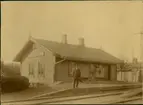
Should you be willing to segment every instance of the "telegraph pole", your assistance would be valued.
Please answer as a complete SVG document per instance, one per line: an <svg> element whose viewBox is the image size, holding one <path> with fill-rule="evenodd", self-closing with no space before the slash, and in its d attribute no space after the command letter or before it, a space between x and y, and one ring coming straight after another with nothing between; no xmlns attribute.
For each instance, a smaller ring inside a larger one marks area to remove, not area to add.
<svg viewBox="0 0 143 105"><path fill-rule="evenodd" d="M140 41L141 53L140 51L141 55L141 59L140 57L142 64L143 62L143 31L141 34Z"/></svg>
<svg viewBox="0 0 143 105"><path fill-rule="evenodd" d="M141 49L140 54L141 52L140 57L141 62L140 65L140 70L141 68L140 73L140 78L142 83L143 81L142 82L143 76L142 78L143 74L143 67L142 69L143 61L143 30L140 34L140 51ZM142 92L143 90L143 84L142 86ZM142 96L142 98L143 98L143 97Z"/></svg>
<svg viewBox="0 0 143 105"><path fill-rule="evenodd" d="M141 33L136 33L136 35L140 35L140 59L142 63L143 61L143 31L139 32Z"/></svg>
<svg viewBox="0 0 143 105"><path fill-rule="evenodd" d="M140 35L140 61L141 59L140 66L140 72L139 76L141 77L138 77L142 80L140 81L143 82L142 79L143 79L142 75L143 77L143 66L142 68L143 62L143 31L142 31L139 33L137 34ZM142 86L142 92L143 90L143 84Z"/></svg>
<svg viewBox="0 0 143 105"><path fill-rule="evenodd" d="M139 32L141 33L135 33L136 35L140 35L140 57L139 55L140 63L139 61L140 65L140 74L139 72L140 77L138 77L142 79L143 74L142 73L142 69L143 57L143 31Z"/></svg>

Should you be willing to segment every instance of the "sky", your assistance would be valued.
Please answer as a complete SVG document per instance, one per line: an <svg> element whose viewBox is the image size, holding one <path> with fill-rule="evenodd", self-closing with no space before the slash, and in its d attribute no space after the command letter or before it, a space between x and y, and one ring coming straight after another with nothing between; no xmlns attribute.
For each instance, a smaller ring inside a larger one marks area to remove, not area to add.
<svg viewBox="0 0 143 105"><path fill-rule="evenodd" d="M109 2L93 1L59 1L61 2L55 1L32 1L10 2L6 1L1 3L1 58L6 61L11 61L16 55L24 45L28 39L30 35L36 38L40 38L55 41L61 42L62 35L67 33L68 39L68 43L73 44L78 44L78 37L84 37L86 47L101 48L105 51L121 59L127 60L131 60L133 56L139 58L140 54L140 46L139 48L140 39L139 34L135 33L140 33L143 29L143 2L139 1L116 1L112 2L108 1Z"/></svg>

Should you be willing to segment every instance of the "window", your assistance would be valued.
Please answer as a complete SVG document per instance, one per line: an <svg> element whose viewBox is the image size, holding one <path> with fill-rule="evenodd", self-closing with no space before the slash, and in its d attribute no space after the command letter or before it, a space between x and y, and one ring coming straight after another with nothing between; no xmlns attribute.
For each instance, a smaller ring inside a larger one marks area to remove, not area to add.
<svg viewBox="0 0 143 105"><path fill-rule="evenodd" d="M105 69L103 65L99 65L99 67L97 69L96 73L96 77L103 78L104 78L104 71Z"/></svg>
<svg viewBox="0 0 143 105"><path fill-rule="evenodd" d="M35 77L34 72L34 65L33 64L29 64L29 76L31 76Z"/></svg>
<svg viewBox="0 0 143 105"><path fill-rule="evenodd" d="M73 71L77 65L75 62L69 62L68 75L70 78L72 75Z"/></svg>
<svg viewBox="0 0 143 105"><path fill-rule="evenodd" d="M38 64L38 76L41 77L45 77L45 65L40 63L39 61Z"/></svg>

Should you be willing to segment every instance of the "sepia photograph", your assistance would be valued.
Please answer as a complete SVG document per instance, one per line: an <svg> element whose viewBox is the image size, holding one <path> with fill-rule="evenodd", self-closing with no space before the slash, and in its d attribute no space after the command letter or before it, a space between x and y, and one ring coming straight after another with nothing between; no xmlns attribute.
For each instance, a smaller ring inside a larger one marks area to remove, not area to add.
<svg viewBox="0 0 143 105"><path fill-rule="evenodd" d="M1 1L1 65L0 72L1 76L0 83L1 105L37 105L60 104L143 104L143 0L133 1L109 1L103 0L105 1Z"/></svg>

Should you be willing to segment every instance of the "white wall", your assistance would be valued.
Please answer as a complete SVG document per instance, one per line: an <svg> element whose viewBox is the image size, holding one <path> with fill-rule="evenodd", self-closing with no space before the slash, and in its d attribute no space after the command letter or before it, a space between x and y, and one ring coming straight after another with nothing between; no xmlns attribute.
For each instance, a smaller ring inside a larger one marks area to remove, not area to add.
<svg viewBox="0 0 143 105"><path fill-rule="evenodd" d="M138 75L139 77L139 71L135 72L130 71L128 72L122 72L122 76L121 77L121 72L118 72L117 75L117 80L120 81L133 82L138 82L139 80Z"/></svg>
<svg viewBox="0 0 143 105"><path fill-rule="evenodd" d="M54 70L55 58L52 53L44 48L37 45L36 48L37 49L32 50L24 60L22 63L21 68L22 68L21 73L24 76L28 77L30 82L36 82L48 84L52 83L54 80ZM38 62L39 62L45 66L45 77L39 77L38 74ZM29 64L30 64L33 63L34 65L34 69L35 77L29 76ZM40 54L43 52L45 52L45 55L44 56Z"/></svg>

